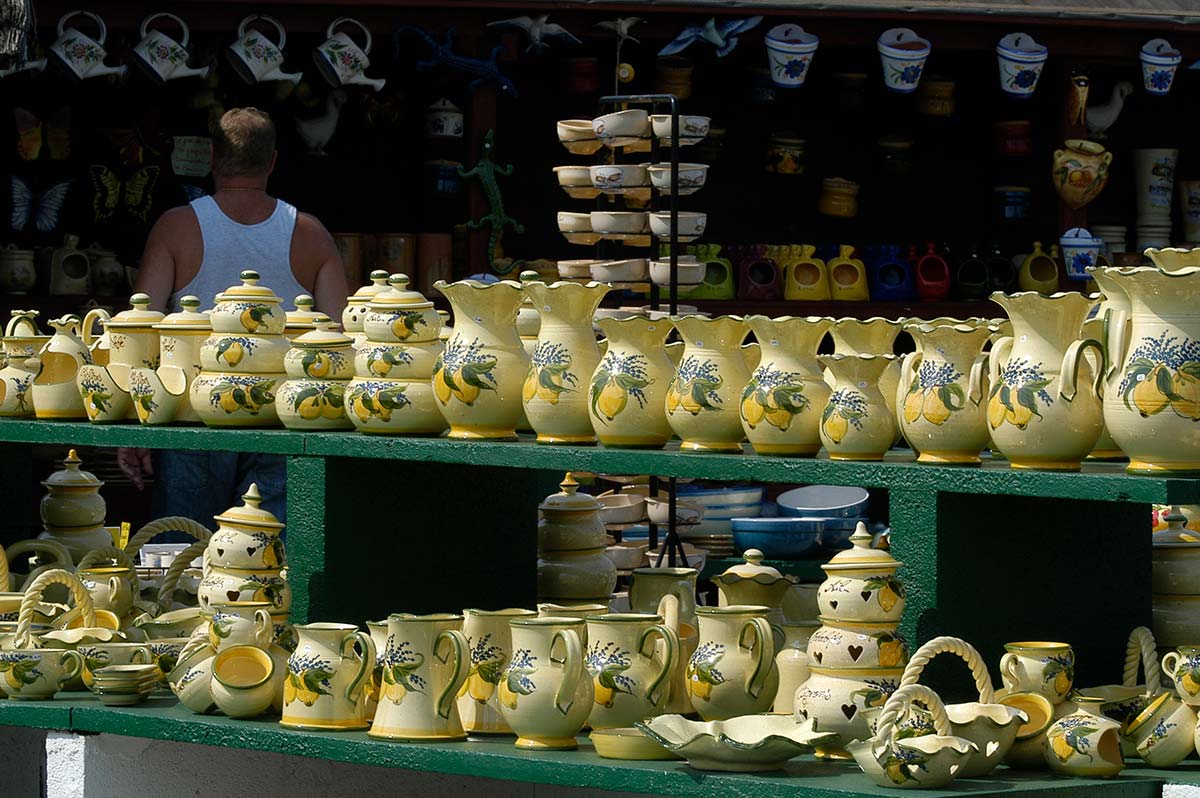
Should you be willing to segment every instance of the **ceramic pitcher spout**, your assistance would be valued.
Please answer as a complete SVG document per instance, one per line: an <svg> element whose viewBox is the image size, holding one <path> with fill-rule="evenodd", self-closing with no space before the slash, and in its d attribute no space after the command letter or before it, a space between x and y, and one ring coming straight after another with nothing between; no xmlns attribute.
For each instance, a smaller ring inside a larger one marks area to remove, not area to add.
<svg viewBox="0 0 1200 798"><path fill-rule="evenodd" d="M466 315L484 325L514 326L513 336L516 336L515 328L516 316L524 296L521 284L508 280L490 283L473 280L463 280L452 283L438 280L433 286L455 306L455 325L458 326L458 314Z"/></svg>
<svg viewBox="0 0 1200 798"><path fill-rule="evenodd" d="M600 303L611 288L607 283L592 281L585 284L560 281L549 284L539 281L524 282L524 289L538 310L543 325L559 323L574 324L590 324Z"/></svg>

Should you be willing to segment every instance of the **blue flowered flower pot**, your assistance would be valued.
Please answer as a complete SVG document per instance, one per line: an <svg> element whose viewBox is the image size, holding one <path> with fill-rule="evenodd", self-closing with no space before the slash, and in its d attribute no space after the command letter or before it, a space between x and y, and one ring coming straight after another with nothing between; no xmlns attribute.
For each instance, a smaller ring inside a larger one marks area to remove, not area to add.
<svg viewBox="0 0 1200 798"><path fill-rule="evenodd" d="M776 86L784 88L797 88L803 85L819 44L819 39L816 35L806 32L799 25L789 24L780 24L768 31L765 40L772 83Z"/></svg>
<svg viewBox="0 0 1200 798"><path fill-rule="evenodd" d="M1059 242L1067 275L1070 279L1085 281L1091 278L1086 270L1096 265L1103 244L1103 240L1092 235L1088 230L1081 228L1072 228L1062 235Z"/></svg>
<svg viewBox="0 0 1200 798"><path fill-rule="evenodd" d="M916 91L926 62L931 51L931 44L908 28L894 28L884 32L877 41L877 48L880 54L885 85L889 90L900 93L911 93Z"/></svg>
<svg viewBox="0 0 1200 798"><path fill-rule="evenodd" d="M1144 88L1151 94L1166 95L1170 90L1177 69L1182 60L1182 52L1173 48L1167 40L1159 38L1145 42L1138 55L1141 62Z"/></svg>
<svg viewBox="0 0 1200 798"><path fill-rule="evenodd" d="M1048 56L1047 48L1033 40L1027 33L1010 33L1003 37L996 46L1001 89L1011 96L1018 98L1027 98L1033 95L1043 68Z"/></svg>

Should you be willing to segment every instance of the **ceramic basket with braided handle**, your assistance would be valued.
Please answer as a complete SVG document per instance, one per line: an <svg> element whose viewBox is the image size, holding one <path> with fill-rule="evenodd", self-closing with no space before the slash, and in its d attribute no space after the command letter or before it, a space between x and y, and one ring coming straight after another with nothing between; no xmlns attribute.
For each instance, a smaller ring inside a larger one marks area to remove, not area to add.
<svg viewBox="0 0 1200 798"><path fill-rule="evenodd" d="M28 586L20 608L17 625L12 647L19 649L38 647L39 643L31 634L34 611L42 600L43 593L46 587L53 584L65 585L70 591L75 608L82 615L83 627L88 628L95 626L95 614L91 596L78 577L66 570L54 569L40 573Z"/></svg>

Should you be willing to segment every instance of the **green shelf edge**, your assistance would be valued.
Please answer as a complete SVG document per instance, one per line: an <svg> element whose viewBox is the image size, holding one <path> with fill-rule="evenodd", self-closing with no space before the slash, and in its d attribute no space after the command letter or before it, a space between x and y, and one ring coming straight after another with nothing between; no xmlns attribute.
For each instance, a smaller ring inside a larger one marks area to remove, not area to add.
<svg viewBox="0 0 1200 798"><path fill-rule="evenodd" d="M202 427L144 427L130 424L96 425L80 422L53 422L7 419L0 420L0 442L243 451L358 459L390 459L526 469L588 471L766 483L832 484L901 489L910 492L985 494L1163 504L1200 504L1200 478L1125 475L1123 463L1085 463L1080 473L1013 471L1004 460L988 460L982 467L967 468L916 464L911 452L893 451L881 462L837 462L822 458L758 457L747 448L741 456L678 452L677 447L664 450L627 450L598 447L537 445L527 435L519 442L467 442L438 438L375 436L352 433L306 433L272 429L210 429Z"/></svg>
<svg viewBox="0 0 1200 798"><path fill-rule="evenodd" d="M849 798L862 795L901 796L912 792L877 788L850 762L826 763L804 756L790 763L785 772L734 774L695 771L681 762L621 762L599 758L582 736L579 752L525 752L514 749L511 737L483 737L464 743L395 743L370 739L365 732L321 733L285 729L272 720L235 720L220 716L196 716L169 697L155 697L134 708L107 708L91 695L73 694L52 702L0 702L0 724L85 733L104 733L240 749L265 751L358 764L542 784L702 798ZM1043 795L1071 798L1150 798L1158 796L1163 772L1131 772L1113 780L1065 779L1042 773L1001 772L987 779L963 781L960 789L922 790L920 794L932 797L1018 795L1027 798Z"/></svg>

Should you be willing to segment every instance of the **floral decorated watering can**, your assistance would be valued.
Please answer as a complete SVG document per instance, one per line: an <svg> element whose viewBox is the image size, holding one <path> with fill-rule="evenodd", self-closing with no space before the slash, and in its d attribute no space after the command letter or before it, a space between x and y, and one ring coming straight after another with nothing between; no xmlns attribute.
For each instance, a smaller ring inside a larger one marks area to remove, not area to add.
<svg viewBox="0 0 1200 798"><path fill-rule="evenodd" d="M187 49L189 38L189 29L181 18L166 12L157 12L143 19L140 29L141 40L133 51L138 63L152 80L161 85L167 81L187 77L207 77L212 66L193 68L187 66L189 55ZM159 29L151 27L151 23L159 19L172 20L181 31L181 41L177 41Z"/></svg>
<svg viewBox="0 0 1200 798"><path fill-rule="evenodd" d="M284 73L281 68L284 59L283 51L286 41L286 33L281 23L267 15L251 15L242 19L237 30L238 38L226 51L227 60L237 73L249 84L273 81L286 81L296 84L303 78L302 73ZM256 21L264 22L275 29L278 41L273 42L260 31L247 26Z"/></svg>
<svg viewBox="0 0 1200 798"><path fill-rule="evenodd" d="M327 39L314 50L314 61L320 73L332 86L361 85L368 86L378 93L386 83L386 79L371 79L364 74L369 64L368 55L372 48L372 36L367 27L357 20L349 17L340 17L329 24L326 33ZM355 27L362 33L364 40L362 46L355 42L346 31L337 29L348 25Z"/></svg>
<svg viewBox="0 0 1200 798"><path fill-rule="evenodd" d="M103 46L107 37L106 27L102 19L96 14L85 11L72 11L60 18L57 27L58 38L50 48L50 53L78 79L83 79L111 75L124 75L127 70L126 65L111 67L104 64L106 53ZM66 27L67 21L79 16L87 17L94 22L98 30L97 39L92 38L73 27Z"/></svg>

